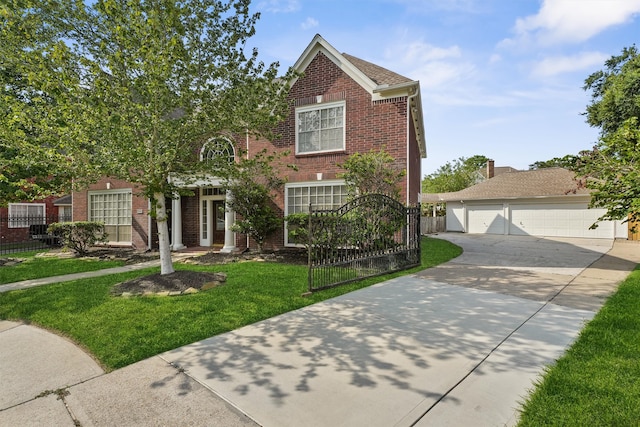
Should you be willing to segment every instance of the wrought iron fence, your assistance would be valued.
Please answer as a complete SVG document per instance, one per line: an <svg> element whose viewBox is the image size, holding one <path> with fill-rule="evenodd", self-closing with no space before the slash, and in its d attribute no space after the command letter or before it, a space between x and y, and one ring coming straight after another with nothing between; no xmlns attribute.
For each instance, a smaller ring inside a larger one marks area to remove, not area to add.
<svg viewBox="0 0 640 427"><path fill-rule="evenodd" d="M378 194L370 194L359 197L335 210L314 210L310 207L308 230L308 242L309 260L308 285L311 292L390 272L411 268L420 264L420 207L405 207L400 203L386 196Z"/></svg>
<svg viewBox="0 0 640 427"><path fill-rule="evenodd" d="M48 234L47 229L49 224L56 222L68 220L68 218L59 218L58 215L43 215L34 216L24 215L16 216L0 215L0 255L4 255L19 252L43 249L59 245L59 239L55 236Z"/></svg>

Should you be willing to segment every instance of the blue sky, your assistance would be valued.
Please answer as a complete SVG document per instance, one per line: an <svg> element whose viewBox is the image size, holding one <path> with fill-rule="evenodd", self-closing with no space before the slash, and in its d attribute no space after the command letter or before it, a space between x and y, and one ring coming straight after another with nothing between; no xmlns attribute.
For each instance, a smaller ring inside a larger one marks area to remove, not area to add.
<svg viewBox="0 0 640 427"><path fill-rule="evenodd" d="M576 153L592 147L598 136L598 130L587 126L582 114L590 100L590 94L582 89L586 76L604 67L604 62L627 46L640 42L640 0L254 0L251 8L262 15L249 46L258 48L262 60L267 63L278 61L283 71L294 63L316 34L320 34L338 50L380 65L421 83L428 157L423 162L423 175L429 174L448 161L480 154L494 159L497 166L510 166L525 170L533 162Z"/></svg>

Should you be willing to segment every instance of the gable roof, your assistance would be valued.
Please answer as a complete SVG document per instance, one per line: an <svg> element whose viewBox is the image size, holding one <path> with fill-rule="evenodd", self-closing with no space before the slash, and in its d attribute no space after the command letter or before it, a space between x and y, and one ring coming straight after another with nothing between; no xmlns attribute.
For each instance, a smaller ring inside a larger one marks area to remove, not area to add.
<svg viewBox="0 0 640 427"><path fill-rule="evenodd" d="M589 190L579 185L575 177L575 173L563 168L547 168L535 170L510 172L499 175L460 191L447 193L432 194L423 194L422 201L429 203L448 201L482 200L491 199L502 199L547 197L575 195L586 195L590 194Z"/></svg>
<svg viewBox="0 0 640 427"><path fill-rule="evenodd" d="M402 96L408 97L408 103L421 157L426 158L426 147L423 115L419 81L415 81L379 66L347 54L341 54L320 35L316 34L311 42L294 65L293 69L302 74L320 51L339 68L364 89L371 94L372 102ZM295 84L298 78L293 78L291 85Z"/></svg>
<svg viewBox="0 0 640 427"><path fill-rule="evenodd" d="M342 56L345 58L355 66L374 82L379 86L389 85L389 86L412 82L412 80L408 78L382 67L348 54L342 52Z"/></svg>

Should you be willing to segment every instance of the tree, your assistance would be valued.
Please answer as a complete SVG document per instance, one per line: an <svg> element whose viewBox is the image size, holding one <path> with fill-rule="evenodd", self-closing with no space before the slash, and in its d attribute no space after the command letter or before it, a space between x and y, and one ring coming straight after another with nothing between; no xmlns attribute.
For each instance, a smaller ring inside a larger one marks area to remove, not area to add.
<svg viewBox="0 0 640 427"><path fill-rule="evenodd" d="M75 163L69 155L71 140L68 135L75 133L74 124L67 111L58 105L56 97L67 90L62 80L58 79L49 59L54 56L56 32L45 24L41 15L27 9L28 4L4 2L0 6L0 72L0 204L5 206L9 202L39 199L52 195L59 195L68 192L78 166L82 163L80 158ZM75 182L79 184L82 180L76 177ZM90 171L85 168L86 176Z"/></svg>
<svg viewBox="0 0 640 427"><path fill-rule="evenodd" d="M576 160L576 155L567 155L562 157L556 157L549 160L543 161L537 161L529 165L529 170L535 170L547 168L557 167L571 169L574 167Z"/></svg>
<svg viewBox="0 0 640 427"><path fill-rule="evenodd" d="M277 162L279 158L288 154L286 151L278 155L270 154L263 150L250 158L240 156L237 163L219 162L213 166L215 175L223 177L223 189L231 194L227 200L226 209L232 210L241 217L234 224L232 230L249 236L257 243L259 252L263 252L265 240L282 225L282 216L275 211L276 205L272 202L276 191L281 189L286 180L282 177L282 171Z"/></svg>
<svg viewBox="0 0 640 427"><path fill-rule="evenodd" d="M258 60L256 49L246 56L245 44L255 31L254 27L259 15L249 13L249 0L186 0L179 2L168 0L99 0L95 2L79 2L71 0L16 1L11 8L2 8L7 21L2 31L11 33L17 48L13 52L4 52L17 64L25 58L32 58L35 64L23 73L40 87L54 87L48 93L59 116L65 119L67 144L61 149L73 163L81 164L76 173L85 176L97 172L132 182L151 202L150 214L157 222L162 275L174 272L170 253L165 197L184 191L173 183L179 178L182 183L206 174L193 146L215 136L251 133L267 135L284 113L288 76L277 80L277 64L266 66ZM26 40L35 40L40 50L40 55L34 55L31 46L17 43L16 29L21 29ZM38 132L49 129L51 122L45 119L35 125Z"/></svg>
<svg viewBox="0 0 640 427"><path fill-rule="evenodd" d="M475 155L469 158L461 157L453 162L448 162L444 165L440 167L433 173L425 177L422 182L422 189L423 193L438 193L459 191L475 184L484 179L480 171L485 167L490 158L480 155Z"/></svg>
<svg viewBox="0 0 640 427"><path fill-rule="evenodd" d="M592 90L592 100L586 111L587 122L592 126L600 128L599 140L592 150L581 152L577 157L573 168L582 179L584 185L592 190L591 206L606 208L607 212L598 220L624 219L630 216L634 219L640 219L640 57L638 50L634 46L622 49L622 55L614 56L605 62L605 69L591 74L585 81L584 90Z"/></svg>
<svg viewBox="0 0 640 427"><path fill-rule="evenodd" d="M366 153L355 153L349 156L347 160L340 166L345 169L344 173L339 174L339 177L344 179L346 184L348 193L353 196L371 193L383 194L398 200L400 196L400 191L399 183L405 175L405 171L396 167L392 156L384 150L376 151L372 150Z"/></svg>

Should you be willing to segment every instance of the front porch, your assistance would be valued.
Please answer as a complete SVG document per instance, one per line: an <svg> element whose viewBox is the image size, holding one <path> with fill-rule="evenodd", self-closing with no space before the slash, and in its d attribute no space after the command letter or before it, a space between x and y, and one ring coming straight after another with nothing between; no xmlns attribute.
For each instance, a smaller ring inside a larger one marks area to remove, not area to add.
<svg viewBox="0 0 640 427"><path fill-rule="evenodd" d="M237 251L236 234L230 230L235 220L235 212L226 209L226 201L229 195L224 192L221 186L214 183L206 183L208 184L190 188L195 193L191 196L177 196L171 200L170 209L170 238L172 251L179 251L189 247L207 248L209 250L218 250L222 253L231 253Z"/></svg>

